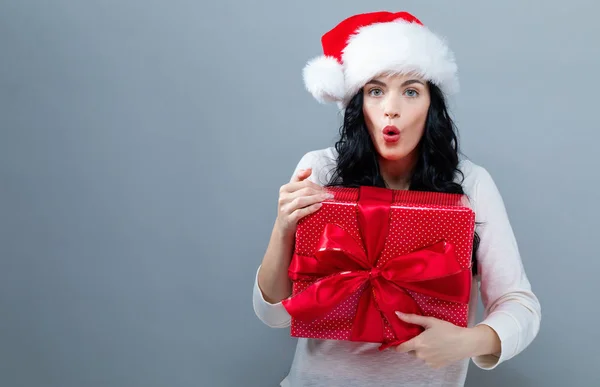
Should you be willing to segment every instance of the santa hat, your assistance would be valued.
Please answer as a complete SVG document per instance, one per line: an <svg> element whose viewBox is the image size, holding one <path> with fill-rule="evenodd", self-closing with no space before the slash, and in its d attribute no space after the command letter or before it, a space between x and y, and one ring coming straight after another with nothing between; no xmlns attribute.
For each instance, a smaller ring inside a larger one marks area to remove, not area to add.
<svg viewBox="0 0 600 387"><path fill-rule="evenodd" d="M455 62L454 55L443 40L424 26L422 22L408 12L374 12L350 16L322 36L323 55L309 61L303 71L303 79L307 89L320 103L337 102L341 108L372 78L384 73L414 73L436 85L448 96L458 91L457 67Z"/></svg>

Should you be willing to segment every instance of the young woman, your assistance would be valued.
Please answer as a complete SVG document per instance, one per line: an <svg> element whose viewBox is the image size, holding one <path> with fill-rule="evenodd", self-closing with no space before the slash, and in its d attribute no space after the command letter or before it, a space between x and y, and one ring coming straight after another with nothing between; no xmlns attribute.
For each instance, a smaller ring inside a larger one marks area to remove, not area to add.
<svg viewBox="0 0 600 387"><path fill-rule="evenodd" d="M522 264L516 241L500 194L490 174L482 167L459 157L455 128L446 108L445 97L458 89L457 70L452 53L443 41L408 13L377 12L357 15L344 20L322 38L324 54L308 63L304 71L304 80L308 90L321 102L332 101L345 111L339 140L334 147L308 152L302 157L290 181L280 188L278 213L267 250L257 272L253 297L254 309L258 317L270 327L290 327L290 316L280 302L290 296L292 287L287 272L292 255L297 221L320 208L322 201L328 198L325 186L376 186L389 188L466 194L475 213L477 223L473 254L473 283L468 328L463 328L432 317L398 314L398 318L425 327L420 335L392 349L378 351L379 344L299 338L291 372L280 385L287 386L463 386L470 358L480 368L490 370L523 351L538 334L541 316L540 303L533 293ZM474 324L478 288L485 308L483 321Z"/></svg>

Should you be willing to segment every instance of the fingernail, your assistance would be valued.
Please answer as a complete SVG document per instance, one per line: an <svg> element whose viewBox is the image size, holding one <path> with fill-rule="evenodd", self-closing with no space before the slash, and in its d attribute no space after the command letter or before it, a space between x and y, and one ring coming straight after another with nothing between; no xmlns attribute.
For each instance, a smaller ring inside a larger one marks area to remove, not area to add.
<svg viewBox="0 0 600 387"><path fill-rule="evenodd" d="M398 317L403 317L404 315L404 314L398 311L395 312Z"/></svg>

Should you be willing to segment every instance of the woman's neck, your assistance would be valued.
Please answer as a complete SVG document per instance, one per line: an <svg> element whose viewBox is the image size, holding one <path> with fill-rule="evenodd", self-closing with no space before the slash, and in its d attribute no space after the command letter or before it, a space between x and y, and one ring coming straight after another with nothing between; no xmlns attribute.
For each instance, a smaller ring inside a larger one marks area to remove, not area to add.
<svg viewBox="0 0 600 387"><path fill-rule="evenodd" d="M380 157L379 164L381 174L388 188L396 190L408 190L410 186L411 176L417 160L411 157L407 157L399 160L387 160Z"/></svg>

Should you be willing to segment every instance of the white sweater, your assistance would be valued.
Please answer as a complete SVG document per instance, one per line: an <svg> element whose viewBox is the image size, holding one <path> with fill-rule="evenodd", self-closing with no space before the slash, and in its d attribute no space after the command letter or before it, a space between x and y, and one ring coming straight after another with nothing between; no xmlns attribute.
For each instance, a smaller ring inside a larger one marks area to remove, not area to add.
<svg viewBox="0 0 600 387"><path fill-rule="evenodd" d="M481 239L477 255L478 275L474 277L470 304L469 327L474 324L479 289L484 307L484 320L479 324L486 324L496 331L501 341L501 353L473 358L474 364L482 369L490 370L523 351L532 341L538 333L541 317L541 308L537 297L533 294L523 266L515 238L500 194L491 176L484 168L465 159L458 165L464 175L463 187L476 214L477 231ZM379 351L378 344L343 341L299 338L289 375L281 382L281 386L299 387L304 386L350 387L379 386L464 386L469 359L437 370L429 367L411 354L402 354L392 350ZM310 152L303 156L293 173L311 166L313 172L309 179L322 186L330 176L330 172L335 165L336 151L331 147ZM256 316L268 326L276 328L290 328L290 317L281 303L271 304L265 300L255 277L253 304Z"/></svg>

